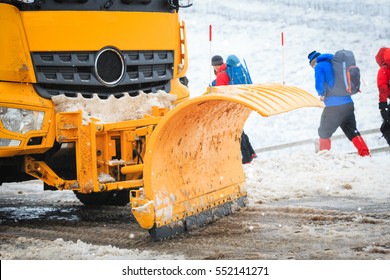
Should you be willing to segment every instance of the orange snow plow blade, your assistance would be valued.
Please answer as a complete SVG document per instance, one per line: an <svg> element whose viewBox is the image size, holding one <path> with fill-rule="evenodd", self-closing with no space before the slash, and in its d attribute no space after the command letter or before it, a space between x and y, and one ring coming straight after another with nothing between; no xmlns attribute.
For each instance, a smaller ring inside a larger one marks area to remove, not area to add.
<svg viewBox="0 0 390 280"><path fill-rule="evenodd" d="M144 160L144 189L132 191L131 197L132 209L134 215L141 227L149 229L154 240L159 240L208 223L216 218L230 214L235 208L244 206L246 197L245 177L241 161L240 144L240 138L244 124L252 110L263 116L269 116L289 111L297 108L314 106L322 108L322 103L313 95L295 87L279 85L243 85L214 87L209 94L187 100L168 112L156 126L147 144Z"/></svg>

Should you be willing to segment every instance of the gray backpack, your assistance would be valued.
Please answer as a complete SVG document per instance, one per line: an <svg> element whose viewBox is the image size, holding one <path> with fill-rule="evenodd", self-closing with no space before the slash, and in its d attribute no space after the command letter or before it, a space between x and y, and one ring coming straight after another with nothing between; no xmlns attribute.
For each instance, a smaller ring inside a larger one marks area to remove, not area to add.
<svg viewBox="0 0 390 280"><path fill-rule="evenodd" d="M333 95L342 96L355 94L360 92L360 69L356 65L355 57L352 51L348 50L338 50L331 61L335 79L334 87L330 91L329 95Z"/></svg>

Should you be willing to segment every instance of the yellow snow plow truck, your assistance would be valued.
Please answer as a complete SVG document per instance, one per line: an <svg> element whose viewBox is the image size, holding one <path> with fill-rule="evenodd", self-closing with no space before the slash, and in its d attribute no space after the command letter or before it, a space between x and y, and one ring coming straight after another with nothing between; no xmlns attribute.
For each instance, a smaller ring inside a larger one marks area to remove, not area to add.
<svg viewBox="0 0 390 280"><path fill-rule="evenodd" d="M131 205L132 214L142 228L149 230L153 240L159 240L205 224L216 218L229 214L237 207L244 206L246 197L245 178L241 162L240 137L244 123L253 110L266 117L302 107L321 105L314 96L296 87L277 85L250 85L214 87L198 97L190 98L188 88L179 81L185 76L188 64L187 57L185 24L179 20L179 9L190 6L192 1L159 0L0 0L0 183L41 179L45 190L71 190L84 205ZM107 120L102 117L105 112L108 116L130 114L128 118ZM156 102L165 95L172 98L167 102Z"/></svg>

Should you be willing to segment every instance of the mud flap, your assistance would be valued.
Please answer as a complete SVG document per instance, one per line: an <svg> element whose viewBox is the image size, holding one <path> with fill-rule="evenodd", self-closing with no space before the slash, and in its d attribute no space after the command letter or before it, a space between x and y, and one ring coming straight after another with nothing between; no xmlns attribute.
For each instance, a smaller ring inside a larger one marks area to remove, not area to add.
<svg viewBox="0 0 390 280"><path fill-rule="evenodd" d="M161 239L214 220L213 216L223 216L232 212L232 204L243 206L246 195L245 177L241 161L240 146L240 137L244 124L252 110L263 116L269 116L285 112L302 107L316 106L322 108L322 104L317 98L306 92L297 88L280 85L242 85L238 86L214 87L212 93L191 99L179 105L167 113L165 117L158 123L147 144L144 162L144 187L141 199L132 198L133 212L137 213L136 218L142 227L149 229L154 239ZM146 204L153 204L153 211L138 211ZM151 221L145 224L145 220ZM229 209L225 208L227 204Z"/></svg>

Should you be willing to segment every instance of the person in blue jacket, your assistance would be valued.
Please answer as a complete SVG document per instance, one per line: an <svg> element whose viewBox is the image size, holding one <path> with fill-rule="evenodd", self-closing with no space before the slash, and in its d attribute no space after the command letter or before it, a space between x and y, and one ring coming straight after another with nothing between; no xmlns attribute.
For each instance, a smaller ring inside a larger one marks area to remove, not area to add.
<svg viewBox="0 0 390 280"><path fill-rule="evenodd" d="M316 51L312 51L308 56L309 62L315 73L315 88L320 98L324 103L325 107L322 113L318 133L320 138L319 143L319 150L331 150L331 137L339 126L350 141L351 141L357 149L360 156L369 156L370 152L359 131L357 130L354 105L351 95L342 95L335 86L334 88L335 79L331 61L334 55L330 54L322 54Z"/></svg>

